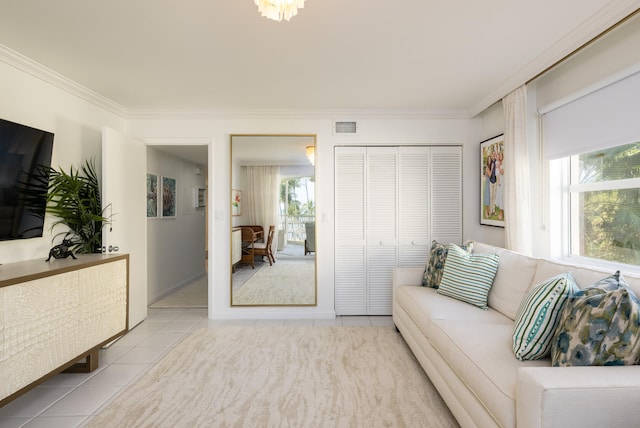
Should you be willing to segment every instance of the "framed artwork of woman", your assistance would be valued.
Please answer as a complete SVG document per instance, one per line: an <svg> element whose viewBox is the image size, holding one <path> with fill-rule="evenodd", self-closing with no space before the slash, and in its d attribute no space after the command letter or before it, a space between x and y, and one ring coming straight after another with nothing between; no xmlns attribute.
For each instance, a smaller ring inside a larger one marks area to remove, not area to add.
<svg viewBox="0 0 640 428"><path fill-rule="evenodd" d="M503 201L504 183L504 172L505 168L504 157L504 135L502 134L480 143L481 177L480 202L480 224L487 225L504 227L505 221L505 213Z"/></svg>

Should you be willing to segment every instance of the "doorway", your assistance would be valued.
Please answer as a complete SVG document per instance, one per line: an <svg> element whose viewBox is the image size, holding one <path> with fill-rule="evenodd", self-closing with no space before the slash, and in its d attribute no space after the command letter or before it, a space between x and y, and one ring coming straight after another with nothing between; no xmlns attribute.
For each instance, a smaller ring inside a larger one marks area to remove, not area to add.
<svg viewBox="0 0 640 428"><path fill-rule="evenodd" d="M148 283L149 309L165 309L208 308L209 281L207 262L210 246L208 239L208 209L209 205L208 184L208 154L210 143L202 144L175 144L170 141L147 143L147 174L157 177L157 216L147 217ZM167 213L163 206L169 196L165 188L167 181L175 187L173 191L175 211Z"/></svg>

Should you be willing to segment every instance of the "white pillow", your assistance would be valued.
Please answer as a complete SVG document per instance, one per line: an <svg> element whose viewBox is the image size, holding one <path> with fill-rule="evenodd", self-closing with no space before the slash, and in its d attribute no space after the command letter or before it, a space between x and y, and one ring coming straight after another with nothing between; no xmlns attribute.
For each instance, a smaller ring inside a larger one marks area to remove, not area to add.
<svg viewBox="0 0 640 428"><path fill-rule="evenodd" d="M483 309L487 309L487 301L488 295L498 268L499 256L494 254L470 254L463 250L455 244L450 244L438 293L444 295L475 305Z"/></svg>

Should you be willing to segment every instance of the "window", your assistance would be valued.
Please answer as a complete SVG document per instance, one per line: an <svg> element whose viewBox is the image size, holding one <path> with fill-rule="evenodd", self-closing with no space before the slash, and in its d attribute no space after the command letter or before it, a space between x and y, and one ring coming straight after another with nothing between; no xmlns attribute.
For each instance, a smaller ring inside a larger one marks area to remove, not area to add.
<svg viewBox="0 0 640 428"><path fill-rule="evenodd" d="M570 156L569 167L568 199L569 205L569 251L571 256L579 256L640 266L640 142L636 143Z"/></svg>

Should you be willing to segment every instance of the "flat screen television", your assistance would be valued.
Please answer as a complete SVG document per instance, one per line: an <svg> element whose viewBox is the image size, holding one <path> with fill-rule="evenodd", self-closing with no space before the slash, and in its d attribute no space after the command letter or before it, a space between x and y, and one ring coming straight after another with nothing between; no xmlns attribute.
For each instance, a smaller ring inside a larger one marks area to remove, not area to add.
<svg viewBox="0 0 640 428"><path fill-rule="evenodd" d="M0 119L0 241L41 237L43 233L45 210L46 206L45 202L47 187L47 180L43 180L43 172L50 168L51 162L54 134L49 132L5 120Z"/></svg>

